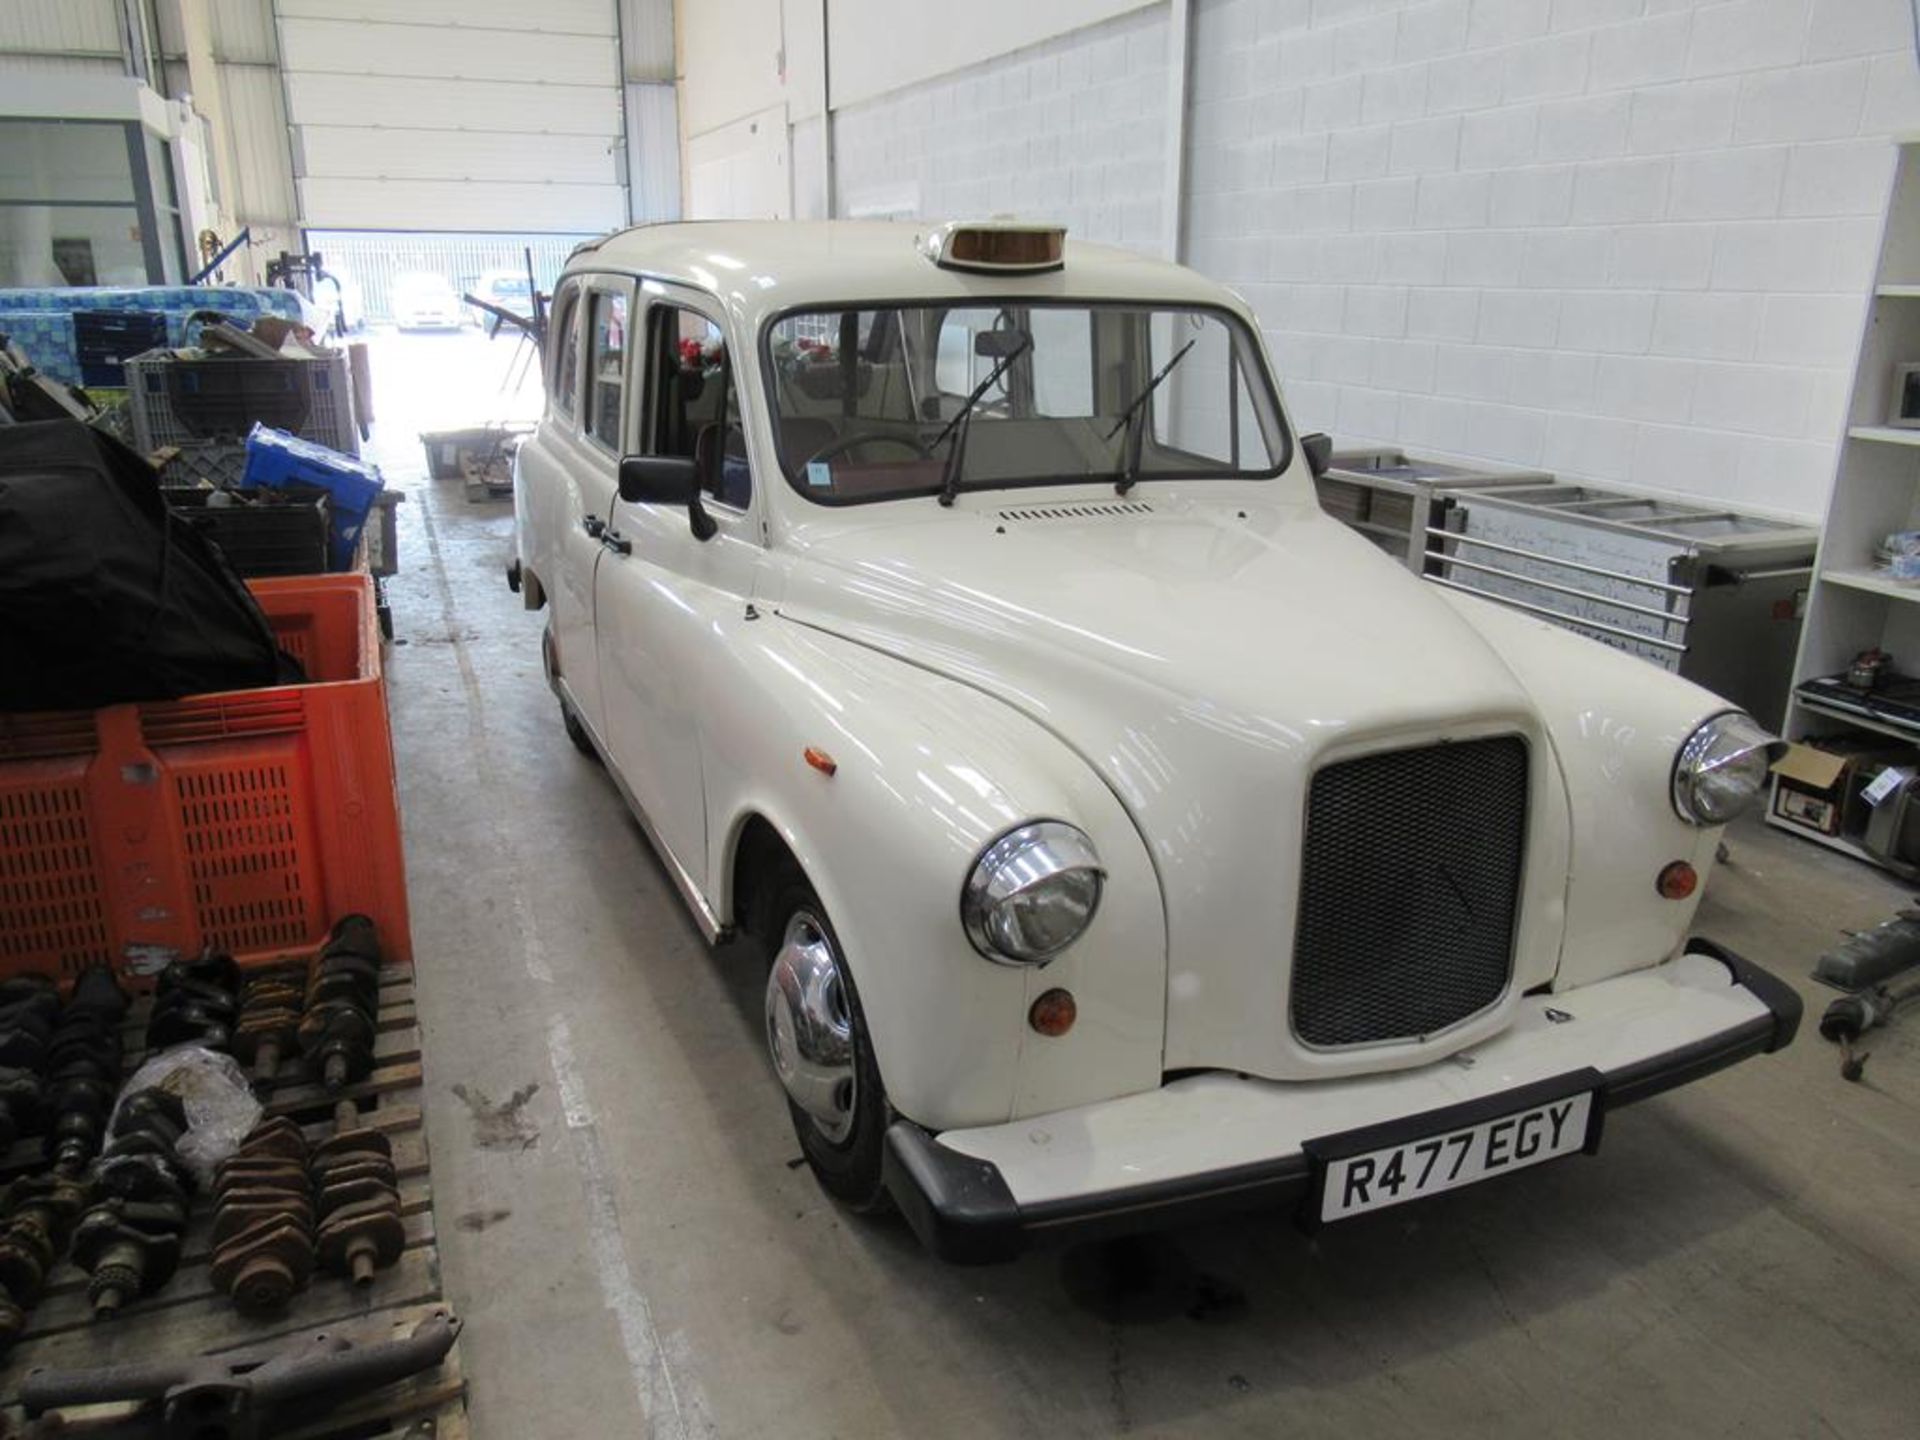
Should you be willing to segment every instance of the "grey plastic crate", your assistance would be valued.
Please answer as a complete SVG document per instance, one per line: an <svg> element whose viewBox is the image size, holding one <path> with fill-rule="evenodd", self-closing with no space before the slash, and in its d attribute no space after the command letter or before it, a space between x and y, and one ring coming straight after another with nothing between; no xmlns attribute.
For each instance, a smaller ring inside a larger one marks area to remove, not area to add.
<svg viewBox="0 0 1920 1440"><path fill-rule="evenodd" d="M171 350L155 350L124 361L134 446L146 454L166 446L188 446L218 439L243 440L255 418L357 459L360 449L347 355L318 359L284 357L270 361L245 358L179 359ZM217 422L177 412L174 397L180 383L173 367L192 367L195 378L219 379L238 374L231 367L274 366L275 377L293 376L296 388L287 396L304 415L291 425L277 423L284 417L273 414L248 415L244 403L226 403Z"/></svg>
<svg viewBox="0 0 1920 1440"><path fill-rule="evenodd" d="M215 441L181 445L161 468L162 484L170 486L192 485L203 482L218 487L238 486L244 474L247 451L243 443Z"/></svg>

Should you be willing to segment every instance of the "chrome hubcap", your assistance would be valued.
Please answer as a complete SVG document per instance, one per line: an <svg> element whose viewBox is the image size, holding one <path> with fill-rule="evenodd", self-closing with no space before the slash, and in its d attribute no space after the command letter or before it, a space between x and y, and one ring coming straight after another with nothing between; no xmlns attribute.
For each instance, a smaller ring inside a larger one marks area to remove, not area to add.
<svg viewBox="0 0 1920 1440"><path fill-rule="evenodd" d="M768 977L765 1005L768 1047L775 1069L792 1102L810 1117L824 1138L838 1144L852 1131L858 1098L851 1013L833 944L817 918L803 910L791 918Z"/></svg>

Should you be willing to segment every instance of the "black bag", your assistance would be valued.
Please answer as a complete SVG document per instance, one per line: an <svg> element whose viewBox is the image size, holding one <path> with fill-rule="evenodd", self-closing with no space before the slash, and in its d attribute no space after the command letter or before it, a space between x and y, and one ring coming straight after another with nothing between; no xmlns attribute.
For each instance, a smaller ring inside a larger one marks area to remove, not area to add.
<svg viewBox="0 0 1920 1440"><path fill-rule="evenodd" d="M173 517L162 499L155 472L138 454L110 436L73 420L0 426L0 712L76 709L305 680L298 662L280 652L263 612L215 546Z"/></svg>

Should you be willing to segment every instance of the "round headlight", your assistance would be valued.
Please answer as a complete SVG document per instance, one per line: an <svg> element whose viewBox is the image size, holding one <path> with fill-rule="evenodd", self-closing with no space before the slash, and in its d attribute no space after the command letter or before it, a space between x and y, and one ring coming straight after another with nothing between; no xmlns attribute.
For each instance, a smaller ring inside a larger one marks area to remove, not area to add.
<svg viewBox="0 0 1920 1440"><path fill-rule="evenodd" d="M1092 921L1101 897L1105 873L1089 838L1074 826L1059 821L1041 821L1019 827L995 841L982 853L966 881L961 900L961 919L971 943L986 959L1005 964L1045 964L1080 936Z"/></svg>
<svg viewBox="0 0 1920 1440"><path fill-rule="evenodd" d="M1757 798L1765 784L1771 760L1779 741L1749 716L1739 712L1727 712L1709 720L1690 735L1677 754L1673 776L1673 803L1680 817L1703 827L1725 824L1747 809Z"/></svg>

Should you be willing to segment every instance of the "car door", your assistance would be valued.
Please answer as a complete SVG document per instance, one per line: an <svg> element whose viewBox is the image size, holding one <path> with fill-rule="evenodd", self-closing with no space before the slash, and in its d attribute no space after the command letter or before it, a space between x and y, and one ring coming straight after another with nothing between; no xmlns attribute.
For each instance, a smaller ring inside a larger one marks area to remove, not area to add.
<svg viewBox="0 0 1920 1440"><path fill-rule="evenodd" d="M607 554L597 573L596 614L608 740L615 762L658 841L697 889L706 892L706 820L699 733L701 709L718 698L713 693L722 662L714 636L742 616L761 555L754 478L747 458L741 388L735 382L721 309L710 298L649 282L643 289L637 454L692 456L702 474L702 505L716 525L711 539L697 539L685 508L614 502Z"/></svg>
<svg viewBox="0 0 1920 1440"><path fill-rule="evenodd" d="M617 489L617 464L627 445L629 345L628 335L633 299L632 281L618 276L589 276L579 281L572 311L562 322L578 329L577 339L561 351L562 391L571 421L554 440L563 471L556 529L558 572L552 582L554 661L563 690L575 712L606 748L599 651L596 641L596 573L606 552L604 537Z"/></svg>

